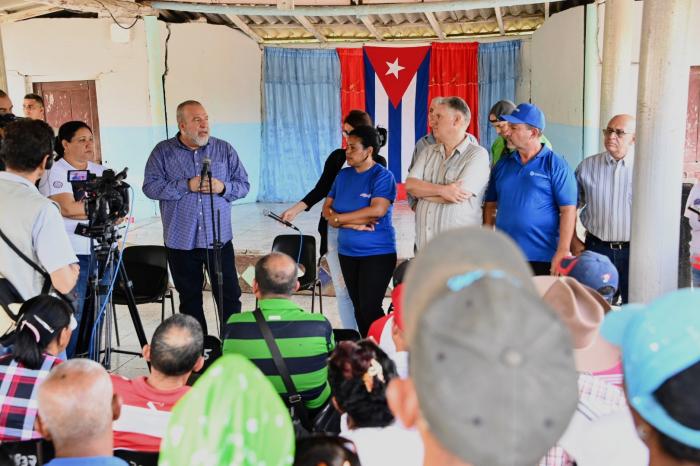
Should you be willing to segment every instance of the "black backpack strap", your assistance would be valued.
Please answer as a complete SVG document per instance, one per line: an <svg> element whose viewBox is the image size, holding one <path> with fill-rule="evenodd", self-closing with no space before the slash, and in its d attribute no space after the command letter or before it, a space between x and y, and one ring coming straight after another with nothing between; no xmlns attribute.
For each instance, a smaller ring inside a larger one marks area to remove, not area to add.
<svg viewBox="0 0 700 466"><path fill-rule="evenodd" d="M304 403L294 384L271 330L260 309L256 308L253 312L256 322L266 342L271 354L277 370L285 386L288 396L288 403L298 417L304 427L311 430L311 427L308 416L308 412Z"/></svg>

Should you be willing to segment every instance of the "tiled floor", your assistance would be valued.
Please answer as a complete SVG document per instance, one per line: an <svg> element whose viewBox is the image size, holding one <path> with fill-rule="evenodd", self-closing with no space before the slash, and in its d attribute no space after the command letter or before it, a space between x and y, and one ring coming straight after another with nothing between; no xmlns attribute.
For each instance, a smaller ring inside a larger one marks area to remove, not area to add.
<svg viewBox="0 0 700 466"><path fill-rule="evenodd" d="M270 250L273 238L280 234L289 234L291 230L263 215L263 210L270 210L279 214L292 204L254 203L233 206L232 219L234 235L234 246L237 254L249 253L256 254L263 254ZM396 229L398 254L399 258L413 257L414 227L414 218L413 213L405 202L398 202L394 208L393 221ZM127 240L127 244L163 244L161 220L155 217L138 222L131 227ZM146 362L140 357L113 353L111 370L127 377L131 377L147 374ZM132 351L140 351L137 337L126 306L119 306L116 310L122 349ZM138 306L140 316L146 335L149 340L161 319L161 304L148 304ZM320 212L320 204L309 212L300 214L295 220L295 225L305 234L314 234L318 241L317 225ZM335 297L323 296L324 313L334 327L339 326ZM209 328L213 329L218 328L215 319L214 307L211 292L204 292L205 312ZM311 309L311 295L295 295L292 299L305 309ZM251 310L255 305L255 296L245 293L242 297L243 310ZM166 306L166 316L170 315L170 302ZM175 308L177 309L177 293L175 293ZM116 340L113 336L112 346L116 346ZM385 308L389 305L386 299Z"/></svg>

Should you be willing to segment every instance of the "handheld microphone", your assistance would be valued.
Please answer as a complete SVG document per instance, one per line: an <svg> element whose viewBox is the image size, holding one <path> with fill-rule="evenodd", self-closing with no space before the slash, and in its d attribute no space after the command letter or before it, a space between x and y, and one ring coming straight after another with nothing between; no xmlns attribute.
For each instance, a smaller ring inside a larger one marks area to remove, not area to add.
<svg viewBox="0 0 700 466"><path fill-rule="evenodd" d="M282 224L297 231L300 231L296 226L289 222L283 219L272 211L266 209L264 210L263 211L263 215L273 219Z"/></svg>
<svg viewBox="0 0 700 466"><path fill-rule="evenodd" d="M211 158L205 157L202 161L202 169L200 175L200 180L199 189L201 190L204 180L207 175L210 171L211 162Z"/></svg>

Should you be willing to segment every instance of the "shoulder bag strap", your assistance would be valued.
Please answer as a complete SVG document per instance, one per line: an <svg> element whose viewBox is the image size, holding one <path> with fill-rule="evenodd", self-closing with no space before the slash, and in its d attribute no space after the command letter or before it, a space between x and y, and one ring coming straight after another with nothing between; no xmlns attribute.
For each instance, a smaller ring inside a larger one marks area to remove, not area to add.
<svg viewBox="0 0 700 466"><path fill-rule="evenodd" d="M285 386L288 396L289 405L293 408L303 425L308 428L310 427L307 410L294 384L271 330L260 309L256 308L253 312L256 322L264 338L272 356L276 368Z"/></svg>

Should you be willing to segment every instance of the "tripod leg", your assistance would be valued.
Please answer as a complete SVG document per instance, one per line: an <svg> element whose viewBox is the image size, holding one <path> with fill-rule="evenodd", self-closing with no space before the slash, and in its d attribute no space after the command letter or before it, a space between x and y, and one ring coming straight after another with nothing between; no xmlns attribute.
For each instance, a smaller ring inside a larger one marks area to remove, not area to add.
<svg viewBox="0 0 700 466"><path fill-rule="evenodd" d="M133 293L133 287L128 277L123 263L121 263L118 271L126 297L131 318L139 341L139 345L141 348L147 344L147 340L140 317L139 316Z"/></svg>
<svg viewBox="0 0 700 466"><path fill-rule="evenodd" d="M113 317L115 334L116 336L117 346L121 346L120 343L120 339L118 327L118 323L116 313L116 305L113 305L112 308Z"/></svg>

